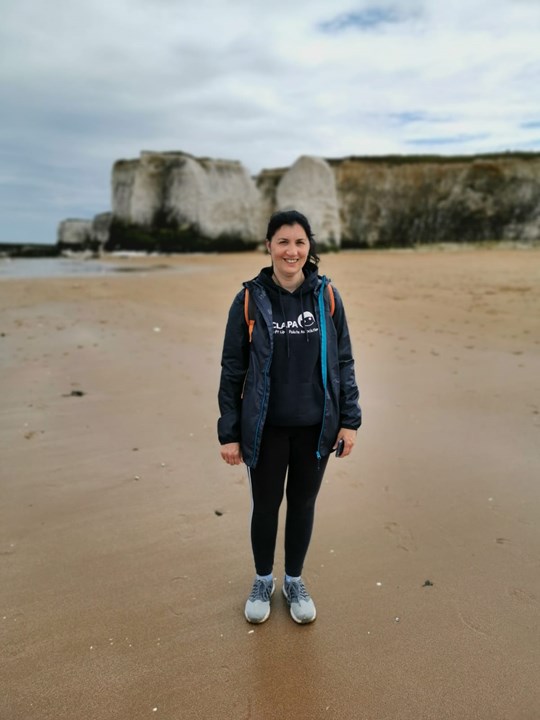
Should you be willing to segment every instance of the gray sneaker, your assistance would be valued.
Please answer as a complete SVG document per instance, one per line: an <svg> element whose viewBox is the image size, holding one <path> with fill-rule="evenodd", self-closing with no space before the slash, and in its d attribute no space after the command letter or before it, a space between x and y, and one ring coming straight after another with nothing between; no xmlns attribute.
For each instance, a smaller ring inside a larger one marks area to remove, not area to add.
<svg viewBox="0 0 540 720"><path fill-rule="evenodd" d="M283 589L283 593L290 608L290 613L294 621L301 624L310 623L314 621L316 617L316 609L314 603L306 589L302 579L289 581L284 580Z"/></svg>
<svg viewBox="0 0 540 720"><path fill-rule="evenodd" d="M275 580L269 581L262 579L256 578L253 584L252 590L245 606L245 617L248 622L257 624L265 622L268 618L270 614L270 601L275 589Z"/></svg>

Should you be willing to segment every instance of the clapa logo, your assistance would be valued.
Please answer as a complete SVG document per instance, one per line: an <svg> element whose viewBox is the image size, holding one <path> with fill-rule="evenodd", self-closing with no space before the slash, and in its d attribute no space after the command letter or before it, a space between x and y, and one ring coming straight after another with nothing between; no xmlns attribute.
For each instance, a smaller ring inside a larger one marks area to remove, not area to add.
<svg viewBox="0 0 540 720"><path fill-rule="evenodd" d="M304 311L304 313L299 315L297 320L299 327L304 328L308 330L315 325L315 319L313 314L308 311Z"/></svg>

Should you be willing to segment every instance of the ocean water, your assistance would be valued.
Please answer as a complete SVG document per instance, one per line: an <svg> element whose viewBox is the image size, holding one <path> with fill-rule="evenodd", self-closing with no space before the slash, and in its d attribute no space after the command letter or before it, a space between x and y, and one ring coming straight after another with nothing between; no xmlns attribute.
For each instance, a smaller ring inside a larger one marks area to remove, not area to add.
<svg viewBox="0 0 540 720"><path fill-rule="evenodd" d="M63 257L53 258L0 258L0 280L7 279L23 279L65 277L85 275L101 275L126 272L139 272L175 270L176 268L168 266L157 258L155 266L138 267L126 265L124 260L122 264L117 265L112 261L104 262L98 259L70 258Z"/></svg>

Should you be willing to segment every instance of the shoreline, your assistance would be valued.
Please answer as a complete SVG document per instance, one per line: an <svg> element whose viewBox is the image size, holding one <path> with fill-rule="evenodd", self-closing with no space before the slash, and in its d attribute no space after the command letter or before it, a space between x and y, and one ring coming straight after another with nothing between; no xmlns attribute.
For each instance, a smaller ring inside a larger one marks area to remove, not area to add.
<svg viewBox="0 0 540 720"><path fill-rule="evenodd" d="M60 246L56 244L26 243L0 243L0 260L11 259L30 259L61 258L92 259L97 260L110 257L178 257L196 255L210 256L215 255L248 254L260 252L260 249L249 247L241 251L232 251L200 250L181 252L165 252L122 249L111 251L107 251L97 248ZM499 240L474 242L439 242L416 244L405 246L396 245L365 247L350 247L346 245L336 249L328 249L323 246L319 249L320 254L325 255L346 252L398 251L407 252L438 251L454 251L476 249L502 250L506 249L533 250L540 248L540 241ZM261 249L265 248L261 240Z"/></svg>

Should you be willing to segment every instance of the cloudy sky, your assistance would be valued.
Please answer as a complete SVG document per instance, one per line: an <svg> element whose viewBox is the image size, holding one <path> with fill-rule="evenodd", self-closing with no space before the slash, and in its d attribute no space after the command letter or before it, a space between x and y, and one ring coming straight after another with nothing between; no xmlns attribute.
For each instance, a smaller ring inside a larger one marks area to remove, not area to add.
<svg viewBox="0 0 540 720"><path fill-rule="evenodd" d="M85 0L2 0L0 31L0 242L55 242L58 221L68 217L88 218L110 208L110 170L115 159L137 157L141 150L181 150L197 155L240 160L254 174L263 168L289 165L301 154L324 156L399 154L466 154L512 150L540 151L540 0L373 0Z"/></svg>

